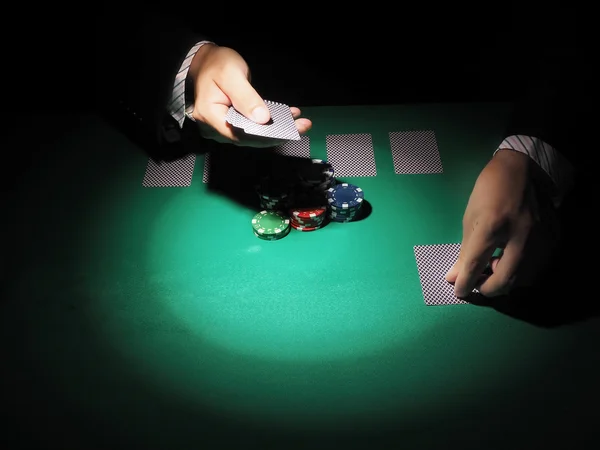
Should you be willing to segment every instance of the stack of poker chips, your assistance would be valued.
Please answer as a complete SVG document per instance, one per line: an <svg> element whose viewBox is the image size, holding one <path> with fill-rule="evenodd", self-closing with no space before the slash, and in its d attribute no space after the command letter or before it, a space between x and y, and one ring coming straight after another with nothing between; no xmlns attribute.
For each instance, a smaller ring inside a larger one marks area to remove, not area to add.
<svg viewBox="0 0 600 450"><path fill-rule="evenodd" d="M299 174L300 184L304 189L319 192L324 192L335 184L334 169L328 162L318 159L312 159L312 164L306 168Z"/></svg>
<svg viewBox="0 0 600 450"><path fill-rule="evenodd" d="M286 236L290 233L291 227L290 220L279 212L263 210L254 216L252 220L252 226L254 234L257 237L264 240L278 240Z"/></svg>
<svg viewBox="0 0 600 450"><path fill-rule="evenodd" d="M288 182L272 178L263 178L257 186L257 191L262 211L254 216L252 220L253 232L256 237L265 240L278 240L288 235L291 229L303 232L314 231L323 228L326 224L331 222L344 223L353 221L358 217L363 204L364 196L362 189L354 185L346 183L339 183L334 177L333 167L324 160L313 159L309 165L299 172L296 180Z"/></svg>
<svg viewBox="0 0 600 450"><path fill-rule="evenodd" d="M286 211L290 205L290 190L289 186L282 182L266 178L263 178L256 187L261 209L272 211Z"/></svg>
<svg viewBox="0 0 600 450"><path fill-rule="evenodd" d="M328 203L329 213L329 220L342 223L353 221L358 216L364 200L364 192L360 187L347 183L340 183L326 190L325 194Z"/></svg>
<svg viewBox="0 0 600 450"><path fill-rule="evenodd" d="M292 208L289 212L291 227L299 231L308 232L320 229L324 224L327 217L327 206L316 206L312 207Z"/></svg>
<svg viewBox="0 0 600 450"><path fill-rule="evenodd" d="M328 206L323 191L311 189L301 188L293 194L293 203L288 212L290 219L292 228L304 232L317 230L324 226L328 216Z"/></svg>

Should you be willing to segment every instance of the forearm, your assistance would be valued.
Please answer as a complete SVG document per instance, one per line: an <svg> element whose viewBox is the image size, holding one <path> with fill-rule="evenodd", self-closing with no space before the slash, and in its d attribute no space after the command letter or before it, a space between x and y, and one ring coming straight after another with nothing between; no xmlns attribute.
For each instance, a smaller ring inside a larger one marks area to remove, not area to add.
<svg viewBox="0 0 600 450"><path fill-rule="evenodd" d="M571 192L574 182L574 169L572 164L560 153L555 148L544 141L534 136L522 135L512 135L505 138L500 144L494 155L503 150L515 151L528 156L541 170L545 175L548 182L543 184L547 186L546 190L556 208L560 207L564 198Z"/></svg>

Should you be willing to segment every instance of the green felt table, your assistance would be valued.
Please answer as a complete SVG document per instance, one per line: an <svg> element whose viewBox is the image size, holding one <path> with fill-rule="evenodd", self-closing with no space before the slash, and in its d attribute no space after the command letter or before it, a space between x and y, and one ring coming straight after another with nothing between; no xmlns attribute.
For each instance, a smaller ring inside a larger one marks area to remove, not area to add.
<svg viewBox="0 0 600 450"><path fill-rule="evenodd" d="M269 441L284 449L314 438L312 447L374 448L386 442L396 448L450 448L459 443L465 448L534 448L537 442L585 439L594 418L581 408L598 395L598 320L552 329L540 328L484 307L471 305L425 306L413 249L414 245L460 243L462 215L475 179L502 138L509 108L502 104L483 105L414 105L367 107L306 107L303 113L315 122L310 134L312 158L326 159L326 134L372 133L378 176L345 178L363 189L373 211L366 220L345 224L333 223L311 234L293 231L284 239L270 243L254 237L249 223L256 211L209 190L202 180L203 156L197 156L192 184L183 188L148 188L141 186L148 158L119 133L92 115L70 120L74 130L56 139L22 178L18 193L8 200L17 212L3 225L8 245L19 249L6 265L1 325L6 366L5 398L14 398L6 425L25 442L62 442L65 448L165 448L225 448L234 441L242 448L263 448ZM419 175L396 175L389 146L389 131L435 130L444 173Z"/></svg>

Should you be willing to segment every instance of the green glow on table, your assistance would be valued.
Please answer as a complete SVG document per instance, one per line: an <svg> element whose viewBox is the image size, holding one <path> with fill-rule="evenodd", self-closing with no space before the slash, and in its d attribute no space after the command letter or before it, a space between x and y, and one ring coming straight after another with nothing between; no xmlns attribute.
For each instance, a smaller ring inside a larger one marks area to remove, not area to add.
<svg viewBox="0 0 600 450"><path fill-rule="evenodd" d="M476 177L503 131L497 106L474 112L461 105L452 107L344 108L305 108L316 124L311 133L312 157L325 158L324 137L327 133L373 132L379 176L354 180L373 207L372 215L362 222L330 225L314 233L293 232L281 241L265 242L253 237L250 221L255 213L207 191L201 181L202 157L197 158L193 186L183 189L148 189L141 186L147 158L129 150L127 140L94 121L81 126L81 134L60 145L65 157L55 161L50 156L31 176L36 190L24 191L19 214L28 243L17 263L25 275L13 278L7 290L12 298L1 323L8 343L20 339L16 330L29 330L19 360L43 382L30 386L40 405L49 405L47 415L81 420L90 436L121 435L134 442L173 444L180 440L227 434L228 429L263 430L363 430L391 428L417 431L435 424L440 436L470 428L476 423L546 429L548 422L513 421L544 410L545 387L579 367L579 382L560 383L565 390L595 376L580 362L565 362L579 345L571 327L557 332L539 329L485 308L471 306L425 307L413 252L413 245L459 242L462 211ZM445 172L439 175L395 176L391 159L385 150L385 137L393 122L398 130L435 128ZM437 440L428 431L413 442ZM76 157L85 148L85 164Z"/></svg>
<svg viewBox="0 0 600 450"><path fill-rule="evenodd" d="M460 148L453 144L459 130L435 127L446 174L396 176L383 138L389 124L377 120L377 110L370 111L373 122L362 122L364 109L324 109L306 111L321 126L311 132L312 156L325 158L324 134L342 132L370 132L374 134L378 176L348 180L362 187L373 208L371 216L358 223L332 224L314 233L293 232L283 240L267 243L253 236L250 221L255 213L206 190L197 177L188 189L147 189L139 186L143 163L127 188L118 183L107 196L106 208L95 213L104 218L89 241L91 262L103 257L112 268L100 282L113 291L96 304L98 315L110 319L105 338L136 367L145 367L144 378L166 392L270 424L333 424L353 420L379 420L388 415L412 422L439 413L454 399L468 395L475 402L473 381L484 391L510 385L512 377L535 371L545 354L536 347L539 332L482 308L463 306L446 308L424 307L413 250L415 244L459 242L462 211L474 179L489 156L478 147L479 136L462 137ZM468 157L472 166L467 169L456 159ZM202 156L197 160L197 173L202 167ZM526 348L538 354L533 360Z"/></svg>

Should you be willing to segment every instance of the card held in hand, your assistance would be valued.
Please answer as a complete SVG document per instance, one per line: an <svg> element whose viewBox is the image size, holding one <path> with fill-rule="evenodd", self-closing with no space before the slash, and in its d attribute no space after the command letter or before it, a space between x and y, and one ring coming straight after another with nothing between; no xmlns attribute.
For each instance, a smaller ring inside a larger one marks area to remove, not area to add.
<svg viewBox="0 0 600 450"><path fill-rule="evenodd" d="M300 140L300 136L295 124L295 122L290 110L289 106L285 104L264 100L271 114L271 120L266 124L258 124L247 118L237 111L233 106L229 108L226 118L227 122L233 126L242 130L246 133L252 135L281 140Z"/></svg>

